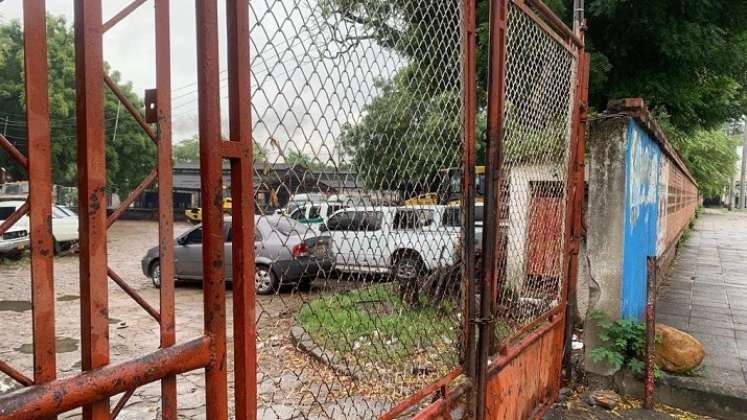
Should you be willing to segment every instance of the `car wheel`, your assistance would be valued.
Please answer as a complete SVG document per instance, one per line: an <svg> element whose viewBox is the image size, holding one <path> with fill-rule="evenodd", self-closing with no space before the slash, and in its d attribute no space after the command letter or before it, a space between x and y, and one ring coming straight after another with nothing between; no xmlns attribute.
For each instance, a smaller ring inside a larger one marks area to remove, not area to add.
<svg viewBox="0 0 747 420"><path fill-rule="evenodd" d="M161 284L161 279L160 264L158 260L155 261L155 262L151 264L150 275L151 280L155 288L160 288Z"/></svg>
<svg viewBox="0 0 747 420"><path fill-rule="evenodd" d="M276 277L269 267L261 265L257 265L255 269L255 289L257 294L264 295L272 294L276 290L278 285Z"/></svg>
<svg viewBox="0 0 747 420"><path fill-rule="evenodd" d="M309 278L305 279L301 279L299 282L297 287L299 291L306 292L310 291L312 286L313 279Z"/></svg>
<svg viewBox="0 0 747 420"><path fill-rule="evenodd" d="M424 271L424 266L419 257L406 255L398 258L394 266L394 275L398 280L411 281L417 279Z"/></svg>
<svg viewBox="0 0 747 420"><path fill-rule="evenodd" d="M53 247L54 255L60 255L63 251L62 243L53 238Z"/></svg>

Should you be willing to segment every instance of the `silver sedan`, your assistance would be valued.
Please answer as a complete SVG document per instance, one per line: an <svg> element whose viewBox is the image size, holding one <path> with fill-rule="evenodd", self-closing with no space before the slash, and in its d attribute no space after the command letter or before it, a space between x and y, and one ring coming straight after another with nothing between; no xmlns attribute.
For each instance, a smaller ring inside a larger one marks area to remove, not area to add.
<svg viewBox="0 0 747 420"><path fill-rule="evenodd" d="M299 288L308 288L316 277L330 272L333 265L330 255L331 241L330 236L320 235L312 229L285 216L255 216L255 275L256 293L261 294L269 294L279 289L282 285L297 284ZM199 225L177 237L174 253L175 263L175 277L179 280L202 280L202 226ZM161 279L158 247L152 247L142 259L142 269L145 275L151 278L154 285L159 288ZM232 249L231 218L227 217L224 222L225 230L225 271L227 281L231 281L232 269Z"/></svg>

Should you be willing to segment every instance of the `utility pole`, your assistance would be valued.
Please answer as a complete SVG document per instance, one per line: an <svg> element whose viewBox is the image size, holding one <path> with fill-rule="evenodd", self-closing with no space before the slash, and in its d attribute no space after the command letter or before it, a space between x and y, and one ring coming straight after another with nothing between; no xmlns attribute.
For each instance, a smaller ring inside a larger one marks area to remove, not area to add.
<svg viewBox="0 0 747 420"><path fill-rule="evenodd" d="M739 205L736 207L743 209L747 207L747 184L746 180L747 176L747 116L745 119L744 133L743 134L744 139L742 151L741 172L740 180L739 195Z"/></svg>

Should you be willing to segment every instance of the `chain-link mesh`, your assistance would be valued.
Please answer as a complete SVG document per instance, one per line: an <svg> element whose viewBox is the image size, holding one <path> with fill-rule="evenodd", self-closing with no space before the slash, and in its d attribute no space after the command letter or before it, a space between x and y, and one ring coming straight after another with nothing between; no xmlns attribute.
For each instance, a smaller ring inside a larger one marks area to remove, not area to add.
<svg viewBox="0 0 747 420"><path fill-rule="evenodd" d="M458 196L449 197L450 176L460 173L463 132L461 2L457 0L356 1L342 0L251 1L252 94L255 152L255 195L257 206L257 290L258 338L258 385L259 415L271 418L372 418L385 412L398 401L459 366L461 322L459 259L461 224Z"/></svg>
<svg viewBox="0 0 747 420"><path fill-rule="evenodd" d="M575 58L571 52L513 2L509 2L507 37L507 67L505 119L504 158L503 174L504 180L499 250L503 250L500 261L502 282L496 309L498 319L497 334L502 338L508 338L542 314L558 306L561 295L563 275L563 243L568 150L571 136L571 121L575 75Z"/></svg>

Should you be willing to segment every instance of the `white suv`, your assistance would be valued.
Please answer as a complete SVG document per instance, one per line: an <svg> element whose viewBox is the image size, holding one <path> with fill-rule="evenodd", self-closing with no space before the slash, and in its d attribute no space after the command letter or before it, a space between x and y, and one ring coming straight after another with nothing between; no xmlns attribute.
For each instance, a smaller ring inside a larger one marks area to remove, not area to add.
<svg viewBox="0 0 747 420"><path fill-rule="evenodd" d="M437 205L393 207L354 207L335 212L321 228L332 237L336 269L343 272L390 273L401 279L411 279L425 272L454 263L455 253L458 246L461 231L458 221L454 221L448 211L450 207Z"/></svg>
<svg viewBox="0 0 747 420"><path fill-rule="evenodd" d="M74 212L66 207L58 205L52 205L52 225L55 254L72 248L79 238L78 217ZM14 257L19 256L25 248L29 247L29 220L28 216L24 216L0 238L0 253ZM10 216L13 212L24 204L24 201L0 201L0 222Z"/></svg>

